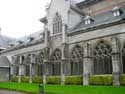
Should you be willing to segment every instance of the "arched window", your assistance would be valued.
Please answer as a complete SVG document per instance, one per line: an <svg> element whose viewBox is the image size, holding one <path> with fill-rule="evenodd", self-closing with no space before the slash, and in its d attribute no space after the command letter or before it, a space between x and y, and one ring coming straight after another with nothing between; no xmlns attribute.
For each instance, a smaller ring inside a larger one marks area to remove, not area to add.
<svg viewBox="0 0 125 94"><path fill-rule="evenodd" d="M123 73L125 73L125 42L122 50L122 55L123 67Z"/></svg>
<svg viewBox="0 0 125 94"><path fill-rule="evenodd" d="M62 32L62 21L61 16L57 13L56 12L53 22L53 35L57 34Z"/></svg>
<svg viewBox="0 0 125 94"><path fill-rule="evenodd" d="M36 54L35 59L36 64L37 62L38 67L37 72L39 76L43 75L44 69L43 61L44 59L44 52L40 52L39 54Z"/></svg>
<svg viewBox="0 0 125 94"><path fill-rule="evenodd" d="M83 49L79 46L77 46L79 45L75 46L71 54L71 75L82 75L83 71Z"/></svg>
<svg viewBox="0 0 125 94"><path fill-rule="evenodd" d="M31 75L28 73L30 73L30 69L29 65L31 60L31 55L29 54L27 55L26 56L26 67L25 72L26 70L26 76L27 76Z"/></svg>
<svg viewBox="0 0 125 94"><path fill-rule="evenodd" d="M59 76L61 72L61 57L62 55L60 50L58 49L56 49L52 55L51 59L52 67L52 75Z"/></svg>
<svg viewBox="0 0 125 94"><path fill-rule="evenodd" d="M100 41L97 45L94 50L94 73L97 74L111 74L112 72L112 65L111 54L111 50L112 52L110 45L106 44L104 41Z"/></svg>

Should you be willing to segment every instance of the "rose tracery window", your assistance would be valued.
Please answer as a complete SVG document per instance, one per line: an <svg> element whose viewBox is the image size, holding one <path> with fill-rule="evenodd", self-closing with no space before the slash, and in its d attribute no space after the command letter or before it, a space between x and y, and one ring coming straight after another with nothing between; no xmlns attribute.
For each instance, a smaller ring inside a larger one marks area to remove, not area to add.
<svg viewBox="0 0 125 94"><path fill-rule="evenodd" d="M83 49L79 46L77 46L79 45L75 46L71 54L71 75L82 75L83 71Z"/></svg>
<svg viewBox="0 0 125 94"><path fill-rule="evenodd" d="M62 32L62 21L61 16L57 13L56 12L53 22L53 35L57 34Z"/></svg>
<svg viewBox="0 0 125 94"><path fill-rule="evenodd" d="M112 49L111 49L110 45L106 44L104 41L100 41L97 45L94 50L94 73L97 74L108 74L112 73L112 66L111 53Z"/></svg>
<svg viewBox="0 0 125 94"><path fill-rule="evenodd" d="M60 75L61 69L61 57L62 55L60 50L58 49L56 49L53 54L51 58L52 68L52 75L58 75L56 76Z"/></svg>

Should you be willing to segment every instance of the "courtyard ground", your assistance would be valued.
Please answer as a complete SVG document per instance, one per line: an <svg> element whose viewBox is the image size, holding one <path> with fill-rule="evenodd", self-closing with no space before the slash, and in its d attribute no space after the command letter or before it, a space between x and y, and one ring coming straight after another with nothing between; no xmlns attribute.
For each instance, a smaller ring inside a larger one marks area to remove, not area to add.
<svg viewBox="0 0 125 94"><path fill-rule="evenodd" d="M46 93L49 94L54 94L52 93L61 94L125 94L125 86L90 86L74 85L43 85L44 92L52 92L50 93ZM22 83L6 82L0 82L0 88L9 89L18 91L31 92L35 92L33 93L37 94L39 90L39 84L36 84Z"/></svg>

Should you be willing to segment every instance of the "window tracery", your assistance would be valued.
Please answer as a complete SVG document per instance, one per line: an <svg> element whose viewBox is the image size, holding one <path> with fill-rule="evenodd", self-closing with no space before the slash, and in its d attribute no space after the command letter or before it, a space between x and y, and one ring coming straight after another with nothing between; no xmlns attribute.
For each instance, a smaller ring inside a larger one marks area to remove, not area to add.
<svg viewBox="0 0 125 94"><path fill-rule="evenodd" d="M62 21L61 16L57 13L56 12L53 22L53 35L57 34L62 32Z"/></svg>
<svg viewBox="0 0 125 94"><path fill-rule="evenodd" d="M71 55L71 74L74 75L82 75L83 71L83 55L84 57L83 53L83 49L79 46L78 45L76 46L75 47L72 52Z"/></svg>
<svg viewBox="0 0 125 94"><path fill-rule="evenodd" d="M55 75L60 75L61 69L61 57L62 55L60 50L58 49L56 49L51 58L52 68L52 74Z"/></svg>
<svg viewBox="0 0 125 94"><path fill-rule="evenodd" d="M106 44L104 41L100 41L97 45L94 50L94 70L95 74L108 74L112 73L112 66L111 53L112 49L111 49L110 45Z"/></svg>

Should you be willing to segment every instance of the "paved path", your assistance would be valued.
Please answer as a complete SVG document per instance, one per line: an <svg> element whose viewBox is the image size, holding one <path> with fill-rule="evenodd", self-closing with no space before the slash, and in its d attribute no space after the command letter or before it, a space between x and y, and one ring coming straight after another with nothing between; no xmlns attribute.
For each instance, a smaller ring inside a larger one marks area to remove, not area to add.
<svg viewBox="0 0 125 94"><path fill-rule="evenodd" d="M4 90L0 89L0 94L27 94L25 93L19 92L8 90Z"/></svg>

